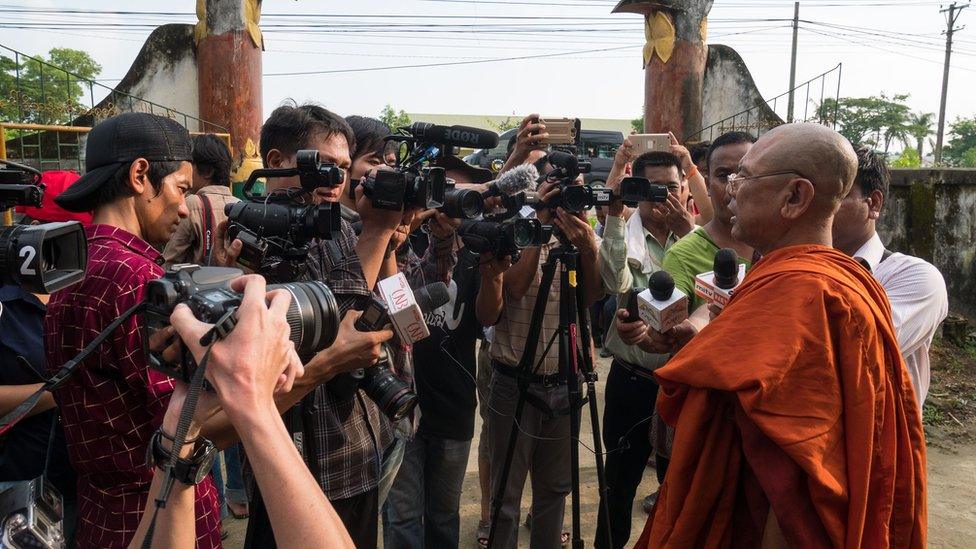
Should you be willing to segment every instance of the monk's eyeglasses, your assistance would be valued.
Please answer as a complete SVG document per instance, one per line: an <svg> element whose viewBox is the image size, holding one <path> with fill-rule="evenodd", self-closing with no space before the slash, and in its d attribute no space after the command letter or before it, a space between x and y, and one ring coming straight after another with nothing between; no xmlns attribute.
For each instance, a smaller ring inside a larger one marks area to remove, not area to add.
<svg viewBox="0 0 976 549"><path fill-rule="evenodd" d="M783 171L751 176L742 176L737 173L729 174L726 178L729 192L735 193L744 181L789 174L800 175L798 172L791 170Z"/></svg>

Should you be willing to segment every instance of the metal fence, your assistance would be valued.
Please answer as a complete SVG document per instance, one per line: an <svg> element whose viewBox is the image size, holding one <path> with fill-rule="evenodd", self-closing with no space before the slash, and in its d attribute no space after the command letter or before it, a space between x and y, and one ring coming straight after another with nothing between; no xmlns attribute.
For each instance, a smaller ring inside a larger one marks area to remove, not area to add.
<svg viewBox="0 0 976 549"><path fill-rule="evenodd" d="M839 101L842 73L842 62L837 66L809 80L798 85L791 90L764 101L763 103L737 113L703 128L699 131L685 137L685 141L710 141L726 132L735 131L748 131L758 136L786 121L791 122L812 122L836 126L836 107ZM787 111L791 91L795 96L794 120L788 120ZM825 100L833 100L834 113L825 112Z"/></svg>

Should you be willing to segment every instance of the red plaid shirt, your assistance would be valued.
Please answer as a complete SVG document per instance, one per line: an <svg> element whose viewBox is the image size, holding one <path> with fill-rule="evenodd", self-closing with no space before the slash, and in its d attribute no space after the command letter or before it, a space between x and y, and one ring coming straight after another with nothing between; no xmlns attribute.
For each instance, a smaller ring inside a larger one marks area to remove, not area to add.
<svg viewBox="0 0 976 549"><path fill-rule="evenodd" d="M54 393L60 408L70 458L78 476L78 522L76 540L78 548L126 547L136 531L146 502L154 471L146 465L146 449L151 435L161 422L173 388L172 380L147 367L139 326L141 318L137 315L124 323L95 351L68 382ZM93 225L87 228L89 259L84 282L51 295L45 320L45 343L48 368L52 373L74 356L108 324L142 300L146 282L163 274L160 253L139 238L121 229L106 225ZM213 480L209 477L196 487L197 548L220 547L220 514Z"/></svg>

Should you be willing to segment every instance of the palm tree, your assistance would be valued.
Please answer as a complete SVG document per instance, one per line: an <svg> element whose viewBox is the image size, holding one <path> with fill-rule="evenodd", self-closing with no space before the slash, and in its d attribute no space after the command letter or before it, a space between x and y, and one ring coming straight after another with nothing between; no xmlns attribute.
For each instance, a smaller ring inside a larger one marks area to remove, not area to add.
<svg viewBox="0 0 976 549"><path fill-rule="evenodd" d="M932 133L932 127L935 121L935 115L931 113L914 112L909 114L907 130L907 135L902 138L902 142L907 146L915 146L921 160L923 156L924 142ZM914 143L908 142L908 137L914 139Z"/></svg>

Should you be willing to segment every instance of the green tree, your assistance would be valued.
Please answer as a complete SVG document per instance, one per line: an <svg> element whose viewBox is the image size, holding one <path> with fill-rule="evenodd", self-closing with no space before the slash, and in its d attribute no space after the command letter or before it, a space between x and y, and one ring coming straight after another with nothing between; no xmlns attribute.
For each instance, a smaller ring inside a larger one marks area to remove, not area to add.
<svg viewBox="0 0 976 549"><path fill-rule="evenodd" d="M521 119L510 117L510 116L501 121L496 122L486 119L487 124L500 134L510 129L518 128Z"/></svg>
<svg viewBox="0 0 976 549"><path fill-rule="evenodd" d="M966 167L976 167L976 116L969 118L958 118L949 126L949 140L943 151L943 160L947 165Z"/></svg>
<svg viewBox="0 0 976 549"><path fill-rule="evenodd" d="M389 104L387 104L380 113L379 119L391 128L395 130L400 127L407 126L411 123L411 120L407 113L402 109L398 112Z"/></svg>
<svg viewBox="0 0 976 549"><path fill-rule="evenodd" d="M642 116L631 120L631 125L634 132L639 133L644 133L644 117Z"/></svg>
<svg viewBox="0 0 976 549"><path fill-rule="evenodd" d="M914 146L919 158L924 157L924 142L932 133L932 128L935 122L935 115L932 113L912 112L908 118L907 134L914 140L914 144L904 140L905 147Z"/></svg>
<svg viewBox="0 0 976 549"><path fill-rule="evenodd" d="M921 164L921 158L916 150L909 148L905 148L900 157L892 162L891 166L897 168L918 168Z"/></svg>
<svg viewBox="0 0 976 549"><path fill-rule="evenodd" d="M826 123L840 126L838 131L854 144L866 144L881 148L887 154L893 141L905 141L908 135L910 109L905 102L909 96L905 94L897 94L889 97L883 93L879 96L855 98L827 99L818 107L818 117Z"/></svg>
<svg viewBox="0 0 976 549"><path fill-rule="evenodd" d="M84 51L67 48L52 48L47 57L21 58L19 66L12 58L0 56L0 119L27 123L64 124L86 111L89 105L82 101L88 89L87 81L95 79L101 73L101 66Z"/></svg>

